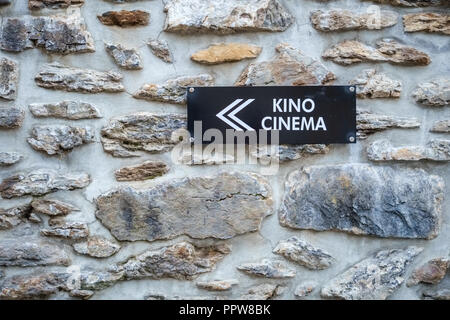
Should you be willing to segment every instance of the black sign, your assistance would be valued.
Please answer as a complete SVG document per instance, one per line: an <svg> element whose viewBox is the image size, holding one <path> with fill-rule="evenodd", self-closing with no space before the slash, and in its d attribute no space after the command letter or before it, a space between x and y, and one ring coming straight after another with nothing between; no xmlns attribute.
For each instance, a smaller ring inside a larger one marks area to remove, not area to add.
<svg viewBox="0 0 450 320"><path fill-rule="evenodd" d="M237 131L262 130L279 130L279 144L309 144L354 143L356 139L356 99L355 88L351 86L286 86L280 87L269 86L265 87L194 87L188 89L188 129L194 138L201 132L202 136L207 129L219 129L225 137L226 129L233 129ZM201 131L194 131L194 122L201 121Z"/></svg>

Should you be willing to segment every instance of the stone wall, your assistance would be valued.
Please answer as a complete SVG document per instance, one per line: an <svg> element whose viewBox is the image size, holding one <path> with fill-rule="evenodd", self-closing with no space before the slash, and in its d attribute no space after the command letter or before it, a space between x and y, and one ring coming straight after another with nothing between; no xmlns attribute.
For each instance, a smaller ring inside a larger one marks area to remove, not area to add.
<svg viewBox="0 0 450 320"><path fill-rule="evenodd" d="M0 298L101 299L387 299L449 299L450 205L447 187L450 171L449 109L450 95L450 13L447 1L380 0L376 1L343 0L329 1L297 0L189 0L143 1L107 0L0 0L0 197ZM281 146L279 173L263 177L257 165L212 164L213 159L203 159L195 166L189 157L182 164L171 161L172 133L186 125L185 91L189 85L306 85L311 84L354 84L358 94L358 142L350 145Z"/></svg>

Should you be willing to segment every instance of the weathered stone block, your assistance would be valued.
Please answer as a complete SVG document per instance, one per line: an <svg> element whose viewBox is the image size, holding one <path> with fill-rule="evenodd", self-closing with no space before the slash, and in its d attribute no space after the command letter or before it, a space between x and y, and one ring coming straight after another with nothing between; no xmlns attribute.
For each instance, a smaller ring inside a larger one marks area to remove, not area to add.
<svg viewBox="0 0 450 320"><path fill-rule="evenodd" d="M377 73L376 69L366 69L355 79L349 82L350 85L355 85L356 89L357 97L362 99L369 98L373 99L376 98L399 98L401 94L402 90L402 83L399 81L391 79L386 75L382 73Z"/></svg>
<svg viewBox="0 0 450 320"><path fill-rule="evenodd" d="M169 171L168 167L166 163L159 161L147 161L137 165L125 167L115 171L115 176L117 181L141 181L155 178L163 175Z"/></svg>
<svg viewBox="0 0 450 320"><path fill-rule="evenodd" d="M246 59L256 58L262 52L262 48L254 45L239 43L221 43L219 44L214 44L207 48L208 49L198 51L191 56L191 59L196 62L204 64L211 65L219 64L229 62L234 62Z"/></svg>
<svg viewBox="0 0 450 320"><path fill-rule="evenodd" d="M416 102L429 106L433 107L437 107L446 106L450 104L450 78L441 77L435 79L428 82L424 82L419 84L417 88L414 90L412 95Z"/></svg>
<svg viewBox="0 0 450 320"><path fill-rule="evenodd" d="M78 101L62 101L58 103L35 103L29 105L29 109L33 116L39 118L45 118L49 117L65 119L71 120L90 119L101 118L101 115L98 109L93 105L89 103Z"/></svg>
<svg viewBox="0 0 450 320"><path fill-rule="evenodd" d="M404 28L405 32L418 32L423 31L431 33L439 33L447 35L450 35L450 14L428 12L424 13L420 13L408 14L403 16L403 20Z"/></svg>
<svg viewBox="0 0 450 320"><path fill-rule="evenodd" d="M15 107L4 107L0 106L0 129L13 129L22 126L22 125L25 115L24 111L22 109Z"/></svg>
<svg viewBox="0 0 450 320"><path fill-rule="evenodd" d="M137 26L143 26L148 25L150 17L150 13L140 10L135 10L131 11L125 10L119 11L110 11L106 12L101 15L97 16L101 23L105 25L114 25L122 27Z"/></svg>
<svg viewBox="0 0 450 320"><path fill-rule="evenodd" d="M105 48L107 52L114 60L116 64L120 67L124 69L133 70L138 70L143 68L141 58L137 50L130 48L126 48L119 44L118 45L112 44L105 44Z"/></svg>
<svg viewBox="0 0 450 320"><path fill-rule="evenodd" d="M19 76L19 64L16 62L7 58L0 58L0 98L7 100L15 100L17 96Z"/></svg>

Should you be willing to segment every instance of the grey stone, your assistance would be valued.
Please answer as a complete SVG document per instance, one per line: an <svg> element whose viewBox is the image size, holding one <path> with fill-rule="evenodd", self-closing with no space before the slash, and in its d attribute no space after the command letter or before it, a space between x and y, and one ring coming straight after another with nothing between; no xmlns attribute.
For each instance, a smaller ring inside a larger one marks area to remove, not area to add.
<svg viewBox="0 0 450 320"><path fill-rule="evenodd" d="M79 209L67 203L58 200L52 199L43 199L37 198L39 199L34 199L31 203L34 212L54 217L55 216L61 216L66 215L74 211L79 211Z"/></svg>
<svg viewBox="0 0 450 320"><path fill-rule="evenodd" d="M73 240L79 240L86 239L89 235L89 230L87 224L83 223L75 222L68 222L55 218L49 220L49 228L41 230L41 234L44 236L61 238Z"/></svg>
<svg viewBox="0 0 450 320"><path fill-rule="evenodd" d="M310 229L318 231L334 230L347 232L360 235L369 235L385 238L389 237L398 238L429 239L435 238L439 231L442 217L441 206L444 194L444 180L437 176L428 174L420 169L406 169L376 166L365 164L343 164L305 167L290 174L285 185L285 193L279 212L279 218L281 225L297 229Z"/></svg>
<svg viewBox="0 0 450 320"><path fill-rule="evenodd" d="M28 203L24 205L21 205L5 209L0 208L0 230L5 230L10 229L28 220L30 216L31 212L31 207Z"/></svg>
<svg viewBox="0 0 450 320"><path fill-rule="evenodd" d="M394 147L389 140L378 140L371 143L367 150L367 155L370 161L419 161L423 160L438 161L450 161L450 140L443 140L433 139L426 146L418 145L398 147Z"/></svg>
<svg viewBox="0 0 450 320"><path fill-rule="evenodd" d="M220 239L228 239L238 235L259 230L263 218L270 214L272 209L272 199L271 188L265 179L258 175L247 173L223 173L212 176L177 179L162 183L149 188L136 189L129 187L125 187L110 191L100 196L96 200L97 207L96 216L111 232L118 240L127 241L169 239L184 235L199 239L213 238Z"/></svg>
<svg viewBox="0 0 450 320"><path fill-rule="evenodd" d="M33 149L45 152L49 155L61 155L73 150L76 147L93 142L95 137L93 129L89 127L79 127L64 125L48 125L34 126L32 129L31 134L27 141Z"/></svg>
<svg viewBox="0 0 450 320"><path fill-rule="evenodd" d="M276 85L322 85L331 84L337 77L323 65L320 61L305 55L299 50L285 43L280 43L276 48L277 55L272 60L268 61L250 64L241 74L235 84L238 86L253 86Z"/></svg>
<svg viewBox="0 0 450 320"><path fill-rule="evenodd" d="M71 92L94 93L106 92L111 93L121 92L124 91L124 87L121 82L122 78L122 75L116 72L111 71L107 72L76 68L62 65L56 62L42 66L41 71L35 76L35 81L38 86L45 88L59 90L63 90Z"/></svg>
<svg viewBox="0 0 450 320"><path fill-rule="evenodd" d="M322 289L321 294L323 298L335 298L349 300L384 300L397 290L404 281L405 272L407 267L422 250L422 248L413 247L409 247L405 249L393 249L380 251L374 255L359 262L343 273L334 278Z"/></svg>
<svg viewBox="0 0 450 320"><path fill-rule="evenodd" d="M141 181L155 178L163 175L168 172L168 167L165 162L157 161L147 161L137 165L125 167L115 171L115 176L117 181Z"/></svg>
<svg viewBox="0 0 450 320"><path fill-rule="evenodd" d="M119 44L114 44L108 43L110 44L105 44L105 48L107 53L113 58L116 64L120 67L124 69L133 70L139 70L143 68L141 58L139 54L136 49L126 48Z"/></svg>
<svg viewBox="0 0 450 320"><path fill-rule="evenodd" d="M389 4L394 6L407 7L420 7L441 6L447 6L449 5L447 1L448 0L364 0L367 1L371 1L376 3L385 4Z"/></svg>
<svg viewBox="0 0 450 320"><path fill-rule="evenodd" d="M187 33L209 33L228 34L240 32L270 31L277 32L286 30L294 21L294 19L278 0L230 0L225 2L218 0L211 0L206 2L201 0L167 0L165 4L166 19L165 23L164 30L168 32Z"/></svg>
<svg viewBox="0 0 450 320"><path fill-rule="evenodd" d="M249 289L248 292L240 297L239 300L271 300L275 298L283 293L285 289L285 287L278 284L274 284L266 283L267 284L263 284L257 285Z"/></svg>
<svg viewBox="0 0 450 320"><path fill-rule="evenodd" d="M318 283L314 281L306 281L297 285L294 291L294 295L299 298L301 299L306 297L310 295L315 289L318 285Z"/></svg>
<svg viewBox="0 0 450 320"><path fill-rule="evenodd" d="M450 78L440 77L427 82L420 83L416 89L414 90L412 95L416 102L429 106L433 107L437 107L446 106L450 104Z"/></svg>
<svg viewBox="0 0 450 320"><path fill-rule="evenodd" d="M84 300L86 300L90 298L94 295L95 292L90 290L77 290L77 289L69 292L69 294L71 297L80 298Z"/></svg>
<svg viewBox="0 0 450 320"><path fill-rule="evenodd" d="M298 264L313 270L321 270L329 268L333 264L335 260L331 255L321 249L314 247L305 241L300 239L296 237L292 237L288 239L279 242L272 252L283 256L289 260L297 263Z"/></svg>
<svg viewBox="0 0 450 320"><path fill-rule="evenodd" d="M238 281L234 279L229 279L231 280L222 280L204 281L200 281L196 283L196 287L210 291L226 291L230 290L233 286L238 284Z"/></svg>
<svg viewBox="0 0 450 320"><path fill-rule="evenodd" d="M75 251L81 254L86 255L97 258L106 258L111 256L117 253L121 249L120 245L109 240L105 238L96 236L93 236L86 239L86 241L74 244L73 247Z"/></svg>
<svg viewBox="0 0 450 320"><path fill-rule="evenodd" d="M17 107L4 107L0 106L0 129L13 129L22 126L23 121L25 116L25 114L23 110Z"/></svg>
<svg viewBox="0 0 450 320"><path fill-rule="evenodd" d="M199 152L190 145L187 147L182 149L177 159L177 163L189 166L204 165L214 165L228 163L234 163L236 158L232 155L225 152L219 150L213 153L203 152L203 149Z"/></svg>
<svg viewBox="0 0 450 320"><path fill-rule="evenodd" d="M17 96L19 77L19 64L12 60L5 57L0 59L0 98L7 100L15 100Z"/></svg>
<svg viewBox="0 0 450 320"><path fill-rule="evenodd" d="M71 120L90 119L100 118L102 117L98 109L93 105L89 103L78 101L63 101L56 103L35 103L29 105L29 109L33 116L39 118L45 118L49 117L54 118L58 118Z"/></svg>
<svg viewBox="0 0 450 320"><path fill-rule="evenodd" d="M167 300L193 300L197 301L208 300L224 300L223 297L215 296L192 296L188 295L186 296L172 295L174 296L163 294L164 293L151 292L144 297L144 300L150 301Z"/></svg>
<svg viewBox="0 0 450 320"><path fill-rule="evenodd" d="M357 108L357 114L356 118L357 122L357 137L362 140L367 138L371 134L389 129L398 128L410 129L419 128L421 124L417 118L403 117L384 115L373 113L367 110Z"/></svg>
<svg viewBox="0 0 450 320"><path fill-rule="evenodd" d="M154 40L149 40L148 45L152 53L157 57L168 63L172 63L173 61L172 55L171 53L167 42L162 40L152 39Z"/></svg>
<svg viewBox="0 0 450 320"><path fill-rule="evenodd" d="M182 280L190 280L203 273L210 272L215 269L215 265L224 258L224 256L230 252L230 248L225 245L220 245L205 247L199 247L187 242L179 242L179 243L156 250L149 250L135 257L130 259L124 263L116 266L116 271L124 273L123 280L132 280L149 278L153 279L172 278Z"/></svg>
<svg viewBox="0 0 450 320"><path fill-rule="evenodd" d="M450 266L450 260L445 258L437 258L429 261L423 265L415 269L414 270L409 278L406 283L408 287L416 285L420 283L433 284L438 284L445 276Z"/></svg>
<svg viewBox="0 0 450 320"><path fill-rule="evenodd" d="M263 159L267 161L273 159L277 159L281 163L289 161L301 159L311 155L322 154L327 154L330 150L328 146L323 144L307 144L303 145L281 145L277 146L273 145L259 145L253 146L250 150L250 155L257 159Z"/></svg>
<svg viewBox="0 0 450 320"><path fill-rule="evenodd" d="M441 120L434 122L432 127L430 130L430 132L441 133L450 133L450 119L445 119L447 120Z"/></svg>
<svg viewBox="0 0 450 320"><path fill-rule="evenodd" d="M79 276L79 289L84 290L91 290L93 291L102 290L112 286L117 282L123 280L124 275L124 271L114 270L108 270L104 271L94 270L89 268L87 269L82 269ZM109 269L114 269L115 266L113 266Z"/></svg>
<svg viewBox="0 0 450 320"><path fill-rule="evenodd" d="M137 99L142 99L150 101L155 101L178 104L186 104L187 100L187 88L193 86L193 87L200 86L213 86L215 83L213 76L206 74L202 74L194 76L183 76L168 80L163 84L145 84L132 96Z"/></svg>
<svg viewBox="0 0 450 320"><path fill-rule="evenodd" d="M0 195L4 198L8 198L19 197L27 195L39 196L60 190L71 190L84 188L89 185L90 181L89 175L85 173L66 173L60 172L50 169L40 169L31 171L27 173L21 173L5 178L0 185Z"/></svg>
<svg viewBox="0 0 450 320"><path fill-rule="evenodd" d="M363 29L370 30L378 30L389 27L397 24L398 14L392 11L385 10L370 12L363 12L341 9L328 10L330 11L315 10L311 12L310 19L312 24L315 29L326 32L331 31L340 31L359 30Z"/></svg>
<svg viewBox="0 0 450 320"><path fill-rule="evenodd" d="M436 289L429 289L423 292L423 294L422 294L425 299L440 300L450 300L450 288L438 288Z"/></svg>
<svg viewBox="0 0 450 320"><path fill-rule="evenodd" d="M9 166L17 163L23 159L23 155L19 153L15 152L4 152L0 151L0 167L5 166Z"/></svg>
<svg viewBox="0 0 450 320"><path fill-rule="evenodd" d="M39 10L44 8L57 9L62 8L66 8L73 5L73 6L77 6L77 5L81 6L84 4L84 0L28 0L28 6L30 10Z"/></svg>
<svg viewBox="0 0 450 320"><path fill-rule="evenodd" d="M237 269L251 275L268 278L290 278L294 277L296 273L294 269L290 268L282 262L274 260L264 259L262 261L254 263L245 263L238 266Z"/></svg>
<svg viewBox="0 0 450 320"><path fill-rule="evenodd" d="M404 28L405 32L416 32L423 31L431 33L440 33L446 35L450 35L450 15L448 14L433 12L425 12L421 13L417 13L409 14L403 16L403 20Z"/></svg>
<svg viewBox="0 0 450 320"><path fill-rule="evenodd" d="M411 65L424 66L431 63L431 59L427 54L416 49L399 43L391 39L382 39L376 43L376 48L367 45L361 42L354 40L347 40L339 43L326 50L322 55L323 58L331 60L336 63L344 65L349 65L364 62L388 62L392 64L403 65L407 66Z"/></svg>
<svg viewBox="0 0 450 320"><path fill-rule="evenodd" d="M178 129L187 127L187 120L185 115L177 114L165 114L159 115L145 112L136 113L112 118L107 125L102 128L101 132L104 151L111 154L116 157L132 157L139 156L138 151L144 151L152 153L161 153L169 151L174 147L177 141L172 140L172 133Z"/></svg>
<svg viewBox="0 0 450 320"><path fill-rule="evenodd" d="M19 52L36 47L41 48L50 53L63 54L95 52L94 41L90 33L86 30L86 26L78 8L68 9L67 15L41 16L24 16L16 18L3 18L2 27L2 31L0 34L0 48L6 51Z"/></svg>
<svg viewBox="0 0 450 320"><path fill-rule="evenodd" d="M357 97L362 99L369 98L373 99L376 98L400 98L402 90L402 83L399 81L391 79L382 73L378 73L375 69L366 69L355 79L349 82L350 85L355 85L356 89Z"/></svg>
<svg viewBox="0 0 450 320"><path fill-rule="evenodd" d="M67 251L59 245L33 238L25 238L21 237L20 239L2 239L0 246L0 266L11 267L25 267L48 266L60 265L65 266L70 265L71 261Z"/></svg>

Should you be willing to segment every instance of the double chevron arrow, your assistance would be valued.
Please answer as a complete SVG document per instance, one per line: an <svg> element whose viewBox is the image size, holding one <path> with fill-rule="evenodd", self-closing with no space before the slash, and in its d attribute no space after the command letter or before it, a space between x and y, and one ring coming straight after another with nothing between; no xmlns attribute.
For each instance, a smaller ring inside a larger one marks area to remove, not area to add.
<svg viewBox="0 0 450 320"><path fill-rule="evenodd" d="M251 131L256 131L249 126L244 122L240 119L236 117L236 114L252 103L256 99L249 99L241 103L244 99L236 99L236 100L223 109L223 110L216 115L217 117L229 125L229 126L238 131L244 131L244 129ZM231 110L233 110L227 115L225 114ZM238 123L241 127L237 126Z"/></svg>

